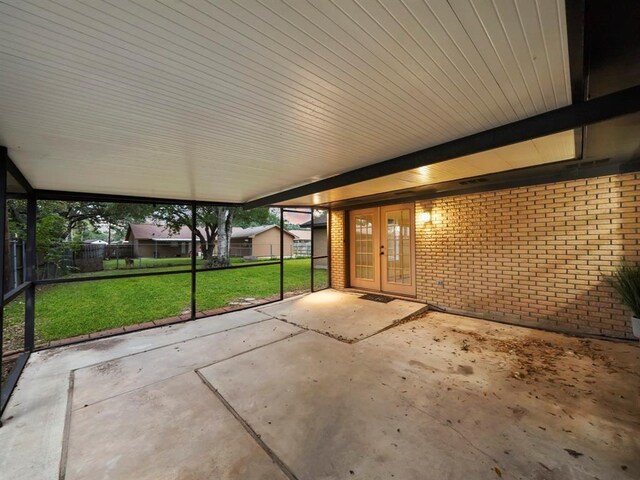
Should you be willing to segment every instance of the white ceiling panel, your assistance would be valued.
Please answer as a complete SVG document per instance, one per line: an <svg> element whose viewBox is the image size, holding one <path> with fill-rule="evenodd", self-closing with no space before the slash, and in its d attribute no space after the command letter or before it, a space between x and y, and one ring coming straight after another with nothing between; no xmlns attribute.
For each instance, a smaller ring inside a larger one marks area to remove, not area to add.
<svg viewBox="0 0 640 480"><path fill-rule="evenodd" d="M0 142L34 187L44 189L215 201L241 202L294 187L561 107L571 103L564 4L562 0L521 0L493 2L482 0L342 0L324 1L286 0L241 1L225 0L124 0L90 1L0 0ZM503 159L512 169L527 161L524 150L516 159ZM478 168L470 164L463 174L468 177ZM401 181L415 183L415 175L409 174ZM556 157L553 145L544 157Z"/></svg>
<svg viewBox="0 0 640 480"><path fill-rule="evenodd" d="M311 206L406 189L408 189L460 179L485 175L575 158L575 138L573 130L552 135L442 162L375 179L282 202L282 205Z"/></svg>

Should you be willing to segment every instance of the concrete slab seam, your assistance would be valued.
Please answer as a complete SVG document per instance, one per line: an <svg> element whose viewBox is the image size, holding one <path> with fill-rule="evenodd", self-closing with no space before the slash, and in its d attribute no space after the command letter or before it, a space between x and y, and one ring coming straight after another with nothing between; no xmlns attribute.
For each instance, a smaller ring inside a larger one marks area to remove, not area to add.
<svg viewBox="0 0 640 480"><path fill-rule="evenodd" d="M224 330L207 334L191 337L190 338L143 350L116 357L113 357L107 360L103 360L95 363L71 369L74 372L86 368L90 368L111 361L131 357L167 347L189 342L191 341L210 336L228 332L237 329L265 322L271 320L279 320L273 317L268 318L251 323L241 325ZM136 333L135 331L130 333Z"/></svg>
<svg viewBox="0 0 640 480"><path fill-rule="evenodd" d="M247 432L258 444L272 460L290 480L299 480L293 472L261 438L261 437L248 423L230 404L217 390L198 370L196 373L201 380L213 393L222 403L233 416L234 416Z"/></svg>
<svg viewBox="0 0 640 480"><path fill-rule="evenodd" d="M289 335L283 338L272 341L252 348L213 362L206 365L200 366L193 370L197 371L208 367L231 359L268 346L290 339L298 335L305 333L307 331L304 329L300 329L301 331L289 334Z"/></svg>
<svg viewBox="0 0 640 480"><path fill-rule="evenodd" d="M264 312L263 309L272 307L277 304L282 304L290 302L295 300L299 300L304 297L308 296L312 294L312 292L307 292L309 293L304 293L280 300L276 302L273 302L269 304L264 304L256 307L255 310L266 315L271 315L271 314ZM271 317L274 318L276 317Z"/></svg>
<svg viewBox="0 0 640 480"><path fill-rule="evenodd" d="M498 464L498 461L496 459L476 445L470 440L459 430L454 427L450 422L446 422L427 411L421 408L414 403L410 401L406 398L401 397L401 401L410 408L414 409L427 416L434 420L438 424L453 431L466 443L472 448L483 456L491 460L494 464ZM391 389L395 392L398 391Z"/></svg>
<svg viewBox="0 0 640 480"><path fill-rule="evenodd" d="M288 339L305 332L301 331L299 332L293 333L283 338L243 351L208 364L198 366L190 370L166 377L137 387L130 390L124 391L112 396L106 397L92 403L86 404L70 411L77 411L88 406L92 406L136 391L171 379L185 374L191 371L197 372L199 370L253 351L273 344ZM106 360L106 361L91 365L92 366L82 367L72 371L72 373L85 368L91 368L101 364L109 362L114 360ZM118 357L122 359L127 357Z"/></svg>
<svg viewBox="0 0 640 480"><path fill-rule="evenodd" d="M372 337L386 331L396 327L418 319L425 313L429 312L429 308L430 307L426 306L400 319L396 320L391 324L365 337L356 339L349 343L357 343Z"/></svg>
<svg viewBox="0 0 640 480"><path fill-rule="evenodd" d="M323 331L319 330L295 323L286 318L282 318L278 316L271 317L272 318L307 331L312 331L346 344L354 344L372 337L397 326L401 325L419 318L420 315L428 311L430 307L426 306L400 319L394 321L389 325L371 334L361 338L348 339L331 333L327 331Z"/></svg>
<svg viewBox="0 0 640 480"><path fill-rule="evenodd" d="M68 445L69 447L71 421L73 392L75 381L75 374L72 370L69 375L69 382L67 398L67 403L65 421L63 431L62 447L59 468L59 479L64 480L66 475L66 466L68 455Z"/></svg>

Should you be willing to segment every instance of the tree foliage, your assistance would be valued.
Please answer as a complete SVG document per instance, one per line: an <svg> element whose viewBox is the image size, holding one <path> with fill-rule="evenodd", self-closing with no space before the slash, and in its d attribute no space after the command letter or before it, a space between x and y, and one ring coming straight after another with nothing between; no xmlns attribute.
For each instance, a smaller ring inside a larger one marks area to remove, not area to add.
<svg viewBox="0 0 640 480"><path fill-rule="evenodd" d="M39 263L46 263L61 266L65 253L78 247L87 231L94 237L104 238L109 244L116 238L122 238L129 223L143 223L151 219L157 224L167 226L172 232L178 232L184 226L191 228L191 205L162 205L97 202L39 201L37 207L37 254ZM206 265L210 267L228 266L232 226L247 227L278 223L279 219L267 208L245 210L236 207L198 206L196 210L196 220L197 228L195 232ZM12 236L19 240L26 240L26 200L10 200L8 204L9 228ZM216 241L220 246L214 256Z"/></svg>
<svg viewBox="0 0 640 480"><path fill-rule="evenodd" d="M52 201L47 200L37 202L36 252L39 265L50 264L61 269L65 252L73 251L78 248L82 240L82 233L97 229L106 227L110 233L112 227L122 229L132 222L143 221L154 210L151 205L98 202L80 202ZM7 202L9 229L10 233L13 238L20 241L26 241L26 228L27 206L26 200L12 199Z"/></svg>
<svg viewBox="0 0 640 480"><path fill-rule="evenodd" d="M201 253L205 261L206 266L212 268L222 267L230 265L229 255L231 242L231 232L233 226L246 227L277 223L278 219L268 208L259 208L247 210L237 207L209 206L198 206L196 210L196 223L197 227L195 234L200 246ZM156 207L152 215L157 224L166 226L173 232L179 232L183 226L191 227L191 207L187 205L164 205ZM216 240L220 246L214 256Z"/></svg>

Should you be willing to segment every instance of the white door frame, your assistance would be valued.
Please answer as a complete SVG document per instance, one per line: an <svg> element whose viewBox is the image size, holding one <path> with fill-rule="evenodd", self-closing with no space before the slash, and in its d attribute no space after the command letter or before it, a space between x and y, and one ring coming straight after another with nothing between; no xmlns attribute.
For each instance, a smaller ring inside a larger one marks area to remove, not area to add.
<svg viewBox="0 0 640 480"><path fill-rule="evenodd" d="M374 291L410 296L416 296L415 253L415 205L410 203L379 207L373 207L353 210L349 211L349 283L351 287ZM410 227L410 283L400 284L388 281L387 272L387 253L389 249L387 244L386 224L386 213L399 210L400 209L409 209ZM360 250L356 251L356 241ZM358 227L361 232L355 232ZM372 256L368 255L371 250Z"/></svg>

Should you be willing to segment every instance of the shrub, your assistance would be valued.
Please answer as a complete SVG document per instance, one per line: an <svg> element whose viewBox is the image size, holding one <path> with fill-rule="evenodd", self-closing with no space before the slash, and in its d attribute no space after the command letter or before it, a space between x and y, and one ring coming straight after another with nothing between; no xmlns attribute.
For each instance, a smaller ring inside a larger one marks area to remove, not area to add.
<svg viewBox="0 0 640 480"><path fill-rule="evenodd" d="M613 276L612 281L613 286L620 296L624 304L630 308L634 316L640 318L640 265L620 265L617 269Z"/></svg>

